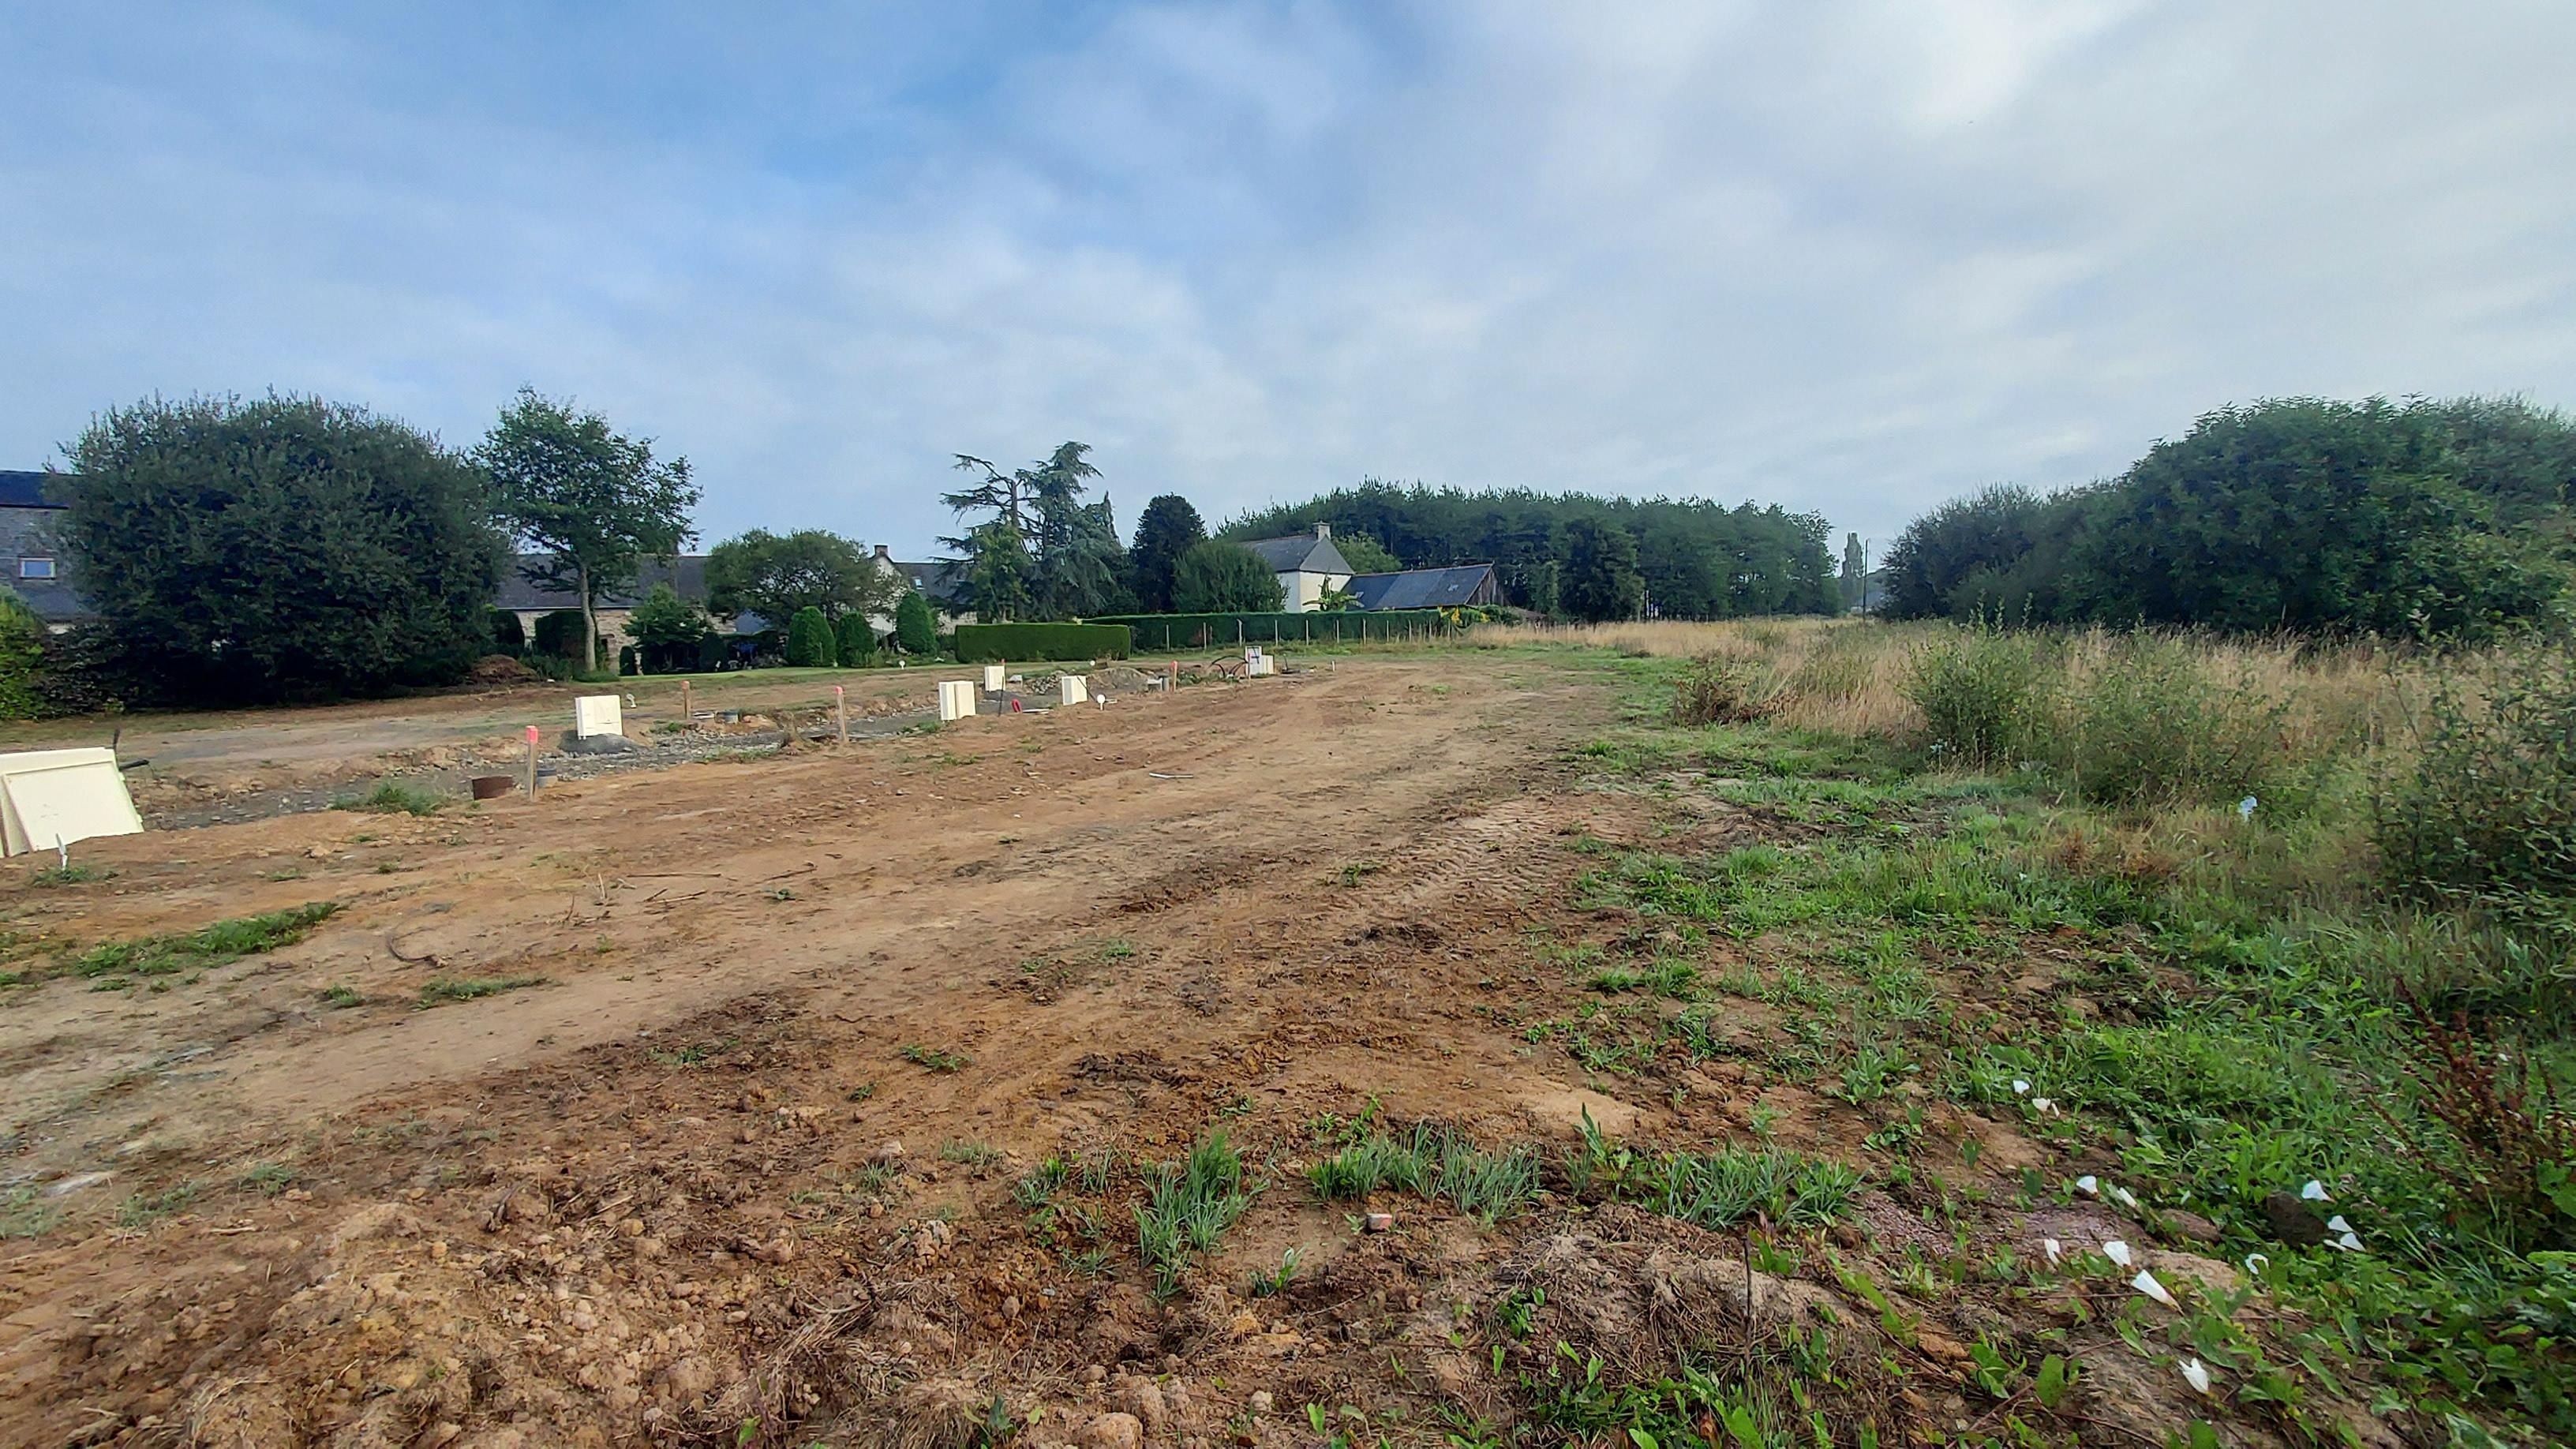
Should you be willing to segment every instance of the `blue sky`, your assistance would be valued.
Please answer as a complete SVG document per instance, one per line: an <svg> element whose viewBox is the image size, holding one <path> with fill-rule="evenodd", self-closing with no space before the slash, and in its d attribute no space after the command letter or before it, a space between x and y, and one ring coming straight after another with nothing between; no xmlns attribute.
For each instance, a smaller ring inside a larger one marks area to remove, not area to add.
<svg viewBox="0 0 2576 1449"><path fill-rule="evenodd" d="M1585 5L1484 2L1453 5L11 5L0 12L0 466L40 466L100 408L148 395L285 390L365 403L470 446L518 385L576 398L697 465L708 541L751 527L822 526L918 555L944 527L948 453L1032 459L1067 437L1092 443L1126 525L1152 493L1182 491L1214 519L1374 475L1398 480L1777 501L1884 540L1925 505L1995 480L2050 486L2106 475L2207 408L2256 395L2505 392L2576 403L2576 5L1919 0Z"/></svg>

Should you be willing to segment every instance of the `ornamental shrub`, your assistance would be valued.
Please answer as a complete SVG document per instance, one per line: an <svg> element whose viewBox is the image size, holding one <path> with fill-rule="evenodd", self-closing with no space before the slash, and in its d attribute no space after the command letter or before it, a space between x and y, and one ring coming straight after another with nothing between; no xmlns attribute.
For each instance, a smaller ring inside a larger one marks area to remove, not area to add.
<svg viewBox="0 0 2576 1449"><path fill-rule="evenodd" d="M837 661L837 648L832 623L819 608L808 606L798 610L789 622L785 647L786 662L793 667L832 667Z"/></svg>

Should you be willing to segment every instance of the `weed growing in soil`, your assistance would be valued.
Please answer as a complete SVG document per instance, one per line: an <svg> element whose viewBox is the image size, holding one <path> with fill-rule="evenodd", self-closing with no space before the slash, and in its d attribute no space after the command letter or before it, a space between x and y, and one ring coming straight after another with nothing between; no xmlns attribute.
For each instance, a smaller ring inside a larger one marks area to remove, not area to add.
<svg viewBox="0 0 2576 1449"><path fill-rule="evenodd" d="M199 1193L199 1184L190 1179L153 1194L138 1193L129 1197L120 1210L116 1221L119 1227L134 1228L143 1227L182 1210L191 1204Z"/></svg>
<svg viewBox="0 0 2576 1449"><path fill-rule="evenodd" d="M316 902L280 911L221 921L192 933L99 944L74 959L74 970L83 977L152 976L223 965L246 956L265 953L302 940L312 927L338 911L338 902Z"/></svg>
<svg viewBox="0 0 2576 1449"><path fill-rule="evenodd" d="M33 872L29 879L31 886L50 887L89 883L110 879L116 875L115 870L84 862L77 862L46 867Z"/></svg>
<svg viewBox="0 0 2576 1449"><path fill-rule="evenodd" d="M364 1004L365 997L356 990L344 984L334 984L324 988L319 994L319 1000L326 1006L333 1009L353 1008Z"/></svg>
<svg viewBox="0 0 2576 1449"><path fill-rule="evenodd" d="M428 789L385 780L366 796L342 797L334 801L333 809L379 813L401 813L417 816L431 815L448 803L445 797Z"/></svg>
<svg viewBox="0 0 2576 1449"><path fill-rule="evenodd" d="M420 989L418 1005L425 1008L478 999L527 988L551 984L551 978L541 975L524 975L496 978L435 978Z"/></svg>
<svg viewBox="0 0 2576 1449"><path fill-rule="evenodd" d="M954 1073L971 1064L971 1058L965 1055L916 1043L903 1046L898 1053L902 1059L937 1073Z"/></svg>
<svg viewBox="0 0 2576 1449"><path fill-rule="evenodd" d="M1244 1190L1241 1156L1220 1130L1193 1147L1184 1162L1155 1164L1146 1173L1147 1201L1134 1209L1140 1251L1157 1299L1169 1299L1179 1291L1183 1270L1213 1249L1221 1236L1250 1206L1250 1197Z"/></svg>
<svg viewBox="0 0 2576 1449"><path fill-rule="evenodd" d="M39 1184L29 1182L0 1193L0 1241L41 1236L51 1230L60 1220L61 1210L58 1206L41 1200Z"/></svg>
<svg viewBox="0 0 2576 1449"><path fill-rule="evenodd" d="M1400 1137L1376 1130L1308 1167L1308 1181L1325 1201L1359 1198L1380 1190L1398 1191L1450 1202L1463 1213L1489 1225L1524 1208L1539 1188L1538 1159L1524 1148L1489 1153L1461 1135L1424 1122Z"/></svg>

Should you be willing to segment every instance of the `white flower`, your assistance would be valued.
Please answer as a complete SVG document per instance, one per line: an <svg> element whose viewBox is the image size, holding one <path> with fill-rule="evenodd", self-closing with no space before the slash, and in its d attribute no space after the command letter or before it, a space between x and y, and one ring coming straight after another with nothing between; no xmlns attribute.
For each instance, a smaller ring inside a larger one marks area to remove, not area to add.
<svg viewBox="0 0 2576 1449"><path fill-rule="evenodd" d="M2212 1390L2211 1374L2197 1357L2183 1361L2179 1366L2180 1372L2196 1391L2204 1395L2210 1394Z"/></svg>
<svg viewBox="0 0 2576 1449"><path fill-rule="evenodd" d="M2178 1310L2181 1306L2150 1271L2142 1269L2131 1281L2131 1286L2137 1291L2164 1306Z"/></svg>
<svg viewBox="0 0 2576 1449"><path fill-rule="evenodd" d="M2097 1177L2089 1174L2079 1177L2074 1184L2076 1190L2088 1196L2099 1196L2099 1186Z"/></svg>
<svg viewBox="0 0 2576 1449"><path fill-rule="evenodd" d="M2125 1268L2133 1265L2133 1258L2131 1250L2124 1240L2108 1240L2102 1244L2102 1252L2116 1264Z"/></svg>
<svg viewBox="0 0 2576 1449"><path fill-rule="evenodd" d="M2320 1180L2310 1179L2301 1189L2300 1196L2304 1201L2331 1201L2330 1197Z"/></svg>

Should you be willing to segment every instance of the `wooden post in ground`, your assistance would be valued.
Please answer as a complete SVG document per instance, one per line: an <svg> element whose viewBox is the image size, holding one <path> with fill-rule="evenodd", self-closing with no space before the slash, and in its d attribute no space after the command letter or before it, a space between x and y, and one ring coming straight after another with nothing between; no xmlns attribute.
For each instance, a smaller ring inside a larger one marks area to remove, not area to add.
<svg viewBox="0 0 2576 1449"><path fill-rule="evenodd" d="M525 787L527 793L532 802L537 788L537 766L540 731L537 725L529 725L526 730L527 753L525 767Z"/></svg>
<svg viewBox="0 0 2576 1449"><path fill-rule="evenodd" d="M684 677L679 683L681 716L683 729L687 729L693 726L693 715L691 709L691 682Z"/></svg>
<svg viewBox="0 0 2576 1449"><path fill-rule="evenodd" d="M836 684L835 689L835 706L839 745L846 747L848 740L848 723L846 710L845 687Z"/></svg>

